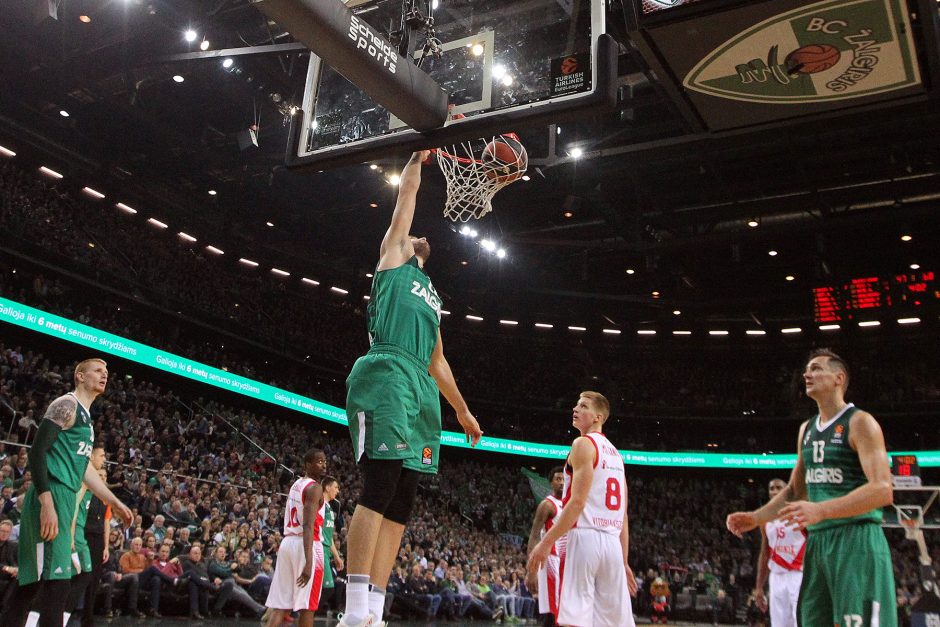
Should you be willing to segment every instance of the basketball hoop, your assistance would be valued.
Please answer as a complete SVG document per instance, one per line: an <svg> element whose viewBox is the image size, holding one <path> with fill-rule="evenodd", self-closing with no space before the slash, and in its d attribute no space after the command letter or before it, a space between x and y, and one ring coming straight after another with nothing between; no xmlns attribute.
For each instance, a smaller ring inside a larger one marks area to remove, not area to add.
<svg viewBox="0 0 940 627"><path fill-rule="evenodd" d="M443 215L454 222L465 222L471 219L479 219L492 210L491 201L496 192L522 177L526 171L528 162L527 154L518 137L513 132L502 135L468 141L435 150L439 166L445 178L447 195Z"/></svg>

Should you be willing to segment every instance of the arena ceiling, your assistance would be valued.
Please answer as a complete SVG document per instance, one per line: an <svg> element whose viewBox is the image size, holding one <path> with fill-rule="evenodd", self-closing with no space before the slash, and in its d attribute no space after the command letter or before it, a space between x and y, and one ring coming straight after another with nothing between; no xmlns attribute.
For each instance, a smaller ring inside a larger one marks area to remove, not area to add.
<svg viewBox="0 0 940 627"><path fill-rule="evenodd" d="M498 261L440 217L444 183L435 168L426 168L415 231L429 234L434 250L432 276L449 296L491 311L536 308L562 316L574 308L619 321L670 319L675 309L702 319L806 320L812 316L811 288L857 276L903 272L913 263L936 270L940 195L940 115L932 100L879 108L714 138L690 130L638 57L625 48L620 61L624 97L617 112L561 125L558 146L582 146L589 157L543 165L497 196L494 214L474 226L508 250L508 258ZM212 50L292 44L292 37L245 1L69 0L59 3L58 19L35 17L46 2L19 0L4 14L0 53L0 144L13 141L22 153L64 169L77 184L117 190L180 230L205 234L268 265L314 264L340 276L369 272L396 195L386 178L402 166L405 155L390 155L388 161L324 172L291 173L282 167L291 106L299 104L303 92L304 54L296 50L238 56L227 69L220 58L179 60L175 55L197 51L204 37ZM522 134L533 156L545 158L550 128ZM242 151L237 138L256 123L259 147ZM183 31L196 30L197 41L184 42Z"/></svg>

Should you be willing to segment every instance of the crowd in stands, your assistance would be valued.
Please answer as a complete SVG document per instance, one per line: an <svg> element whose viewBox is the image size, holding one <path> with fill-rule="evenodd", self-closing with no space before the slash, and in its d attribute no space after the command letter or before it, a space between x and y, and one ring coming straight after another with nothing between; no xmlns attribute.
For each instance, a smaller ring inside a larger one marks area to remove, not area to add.
<svg viewBox="0 0 940 627"><path fill-rule="evenodd" d="M0 227L5 246L74 274L24 269L24 263L0 259L2 294L134 339L338 405L344 402L343 378L354 360L367 349L362 294L346 298L268 273L249 272L111 206L65 192L10 160L0 162ZM798 374L806 349L777 351L771 360L764 350L632 348L628 361L616 343L517 333L500 334L498 342L484 332L444 321L448 356L465 396L489 413L487 431L492 435L532 439L537 434L565 440L572 434L563 427L545 429L544 417L552 411L567 410L572 389L601 388L619 409L610 428L615 438L637 438L636 418L689 416L787 418L811 413L798 391ZM940 388L934 375L940 365L940 354L919 342L894 346L860 346L849 356L854 359L852 394L870 410L905 414L940 405ZM654 424L641 434L647 447L703 448L702 437L682 443L683 434L672 434L668 444L659 444ZM724 435L718 447L747 445L747 436ZM757 441L758 451L773 448ZM11 275L18 265L22 277ZM488 351L476 350L484 342Z"/></svg>
<svg viewBox="0 0 940 627"><path fill-rule="evenodd" d="M284 494L306 449L317 446L327 452L328 472L340 480L336 542L344 552L345 528L361 486L347 438L326 435L311 424L290 423L209 399L202 402L207 411L189 414L166 385L114 376L92 410L98 436L108 451L108 482L136 514L129 529L112 528L99 608L104 612L204 615L209 612L257 615L262 609L281 536ZM445 457L440 475L423 481L413 519L406 532L389 586L393 613L420 617L498 619L512 621L533 616L536 607L524 582L525 550L523 544L537 502L528 481L513 463L483 463L455 452ZM666 582L674 599L690 594L706 599L716 620L731 621L743 607L754 581L755 537L742 541L723 530L724 516L730 511L759 504L765 492L764 482L739 475L691 477L681 473L656 473L630 470L631 562L643 585L636 609L644 614L652 610L651 586L658 580ZM37 419L50 400L70 388L73 364L60 357L0 344L0 402L16 411L15 421L5 416L8 443L0 445L0 518L17 524L24 493L30 481L25 448L36 428L25 416ZM921 593L913 553L899 538L892 538L900 595L911 601ZM15 541L17 529L0 524L0 566L13 560L8 542ZM940 546L931 542L936 565L940 565Z"/></svg>

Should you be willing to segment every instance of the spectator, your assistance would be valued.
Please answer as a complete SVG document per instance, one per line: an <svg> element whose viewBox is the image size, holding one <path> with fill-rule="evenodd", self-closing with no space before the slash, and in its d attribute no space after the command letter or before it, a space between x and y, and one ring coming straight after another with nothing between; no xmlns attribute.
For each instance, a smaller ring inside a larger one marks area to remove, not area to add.
<svg viewBox="0 0 940 627"><path fill-rule="evenodd" d="M180 585L183 571L178 559L170 557L170 544L164 543L160 548L157 556L150 565L139 577L141 587L149 592L150 596L151 616L157 618L161 616L159 610L160 606L161 592L164 586L168 588L175 588Z"/></svg>
<svg viewBox="0 0 940 627"><path fill-rule="evenodd" d="M16 580L18 572L17 561L17 543L9 539L14 525L8 520L0 521L0 613L6 605L8 594L12 592L13 588L16 584Z"/></svg>

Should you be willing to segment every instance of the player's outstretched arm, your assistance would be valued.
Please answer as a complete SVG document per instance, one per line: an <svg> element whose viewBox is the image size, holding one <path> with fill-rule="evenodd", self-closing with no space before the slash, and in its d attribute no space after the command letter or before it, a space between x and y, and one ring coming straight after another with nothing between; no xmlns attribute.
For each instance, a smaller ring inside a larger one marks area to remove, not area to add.
<svg viewBox="0 0 940 627"><path fill-rule="evenodd" d="M582 436L575 439L568 460L573 472L569 495L561 514L555 524L530 553L528 564L528 571L538 570L547 558L552 545L573 527L586 505L591 485L593 479L596 448L589 438Z"/></svg>
<svg viewBox="0 0 940 627"><path fill-rule="evenodd" d="M313 564L312 549L314 538L314 528L318 511L322 502L323 492L319 483L310 483L303 492L303 513L304 517L303 532L303 545L305 561L305 566L303 571L296 581L298 587L304 587L313 575Z"/></svg>
<svg viewBox="0 0 940 627"><path fill-rule="evenodd" d="M800 498L805 498L806 491L805 482L805 471L802 458L802 438L808 422L802 425L798 435L797 448L797 460L793 469L787 486L765 505L758 509L750 512L736 512L729 514L726 520L726 528L739 537L752 530L777 517L788 501Z"/></svg>
<svg viewBox="0 0 940 627"><path fill-rule="evenodd" d="M438 329L437 342L431 357L429 368L429 374L434 378L438 388L455 411L459 422L472 446L476 446L482 436L483 432L476 419L470 411L458 388L449 364L444 356L441 333Z"/></svg>
<svg viewBox="0 0 940 627"><path fill-rule="evenodd" d="M415 252L409 236L412 226L415 210L417 193L420 186L422 162L428 157L430 151L422 151L413 154L403 170L400 178L397 202L393 214L390 225L381 243L378 270L384 270L397 267L405 263Z"/></svg>
<svg viewBox="0 0 940 627"><path fill-rule="evenodd" d="M778 512L781 519L802 529L827 519L853 517L889 505L893 502L893 488L884 438L880 426L871 414L859 410L851 417L849 443L857 451L861 465L867 479L866 483L840 497L815 503L803 500L791 503Z"/></svg>
<svg viewBox="0 0 940 627"><path fill-rule="evenodd" d="M105 503L111 506L114 512L122 521L127 528L133 522L133 515L130 509L113 494L99 475L97 470L88 463L83 478L84 483L91 492Z"/></svg>

